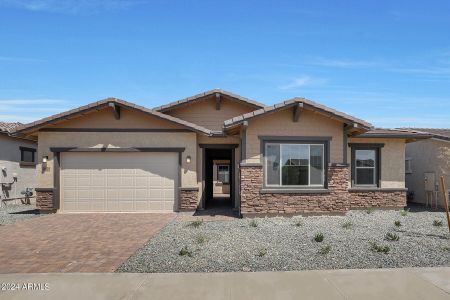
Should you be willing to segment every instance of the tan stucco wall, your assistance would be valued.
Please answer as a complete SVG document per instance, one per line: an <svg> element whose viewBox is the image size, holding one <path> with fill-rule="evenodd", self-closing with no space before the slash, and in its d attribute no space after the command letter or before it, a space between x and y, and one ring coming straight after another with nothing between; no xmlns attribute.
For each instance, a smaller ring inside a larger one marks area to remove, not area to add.
<svg viewBox="0 0 450 300"><path fill-rule="evenodd" d="M382 143L385 145L381 149L381 188L405 188L405 139L391 139L369 138L349 138L347 143ZM351 149L349 146L347 153L348 163L351 164Z"/></svg>
<svg viewBox="0 0 450 300"><path fill-rule="evenodd" d="M121 109L121 115L119 120L115 119L111 108L105 108L99 111L92 111L83 116L80 116L48 127L59 128L153 128L158 129L162 128L175 129L184 127L166 120L164 120L154 116L150 116L140 112L123 109Z"/></svg>
<svg viewBox="0 0 450 300"><path fill-rule="evenodd" d="M53 155L50 151L50 147L108 148L121 147L125 148L136 147L184 147L185 151L182 154L182 164L181 187L191 187L198 186L196 173L197 161L197 134L193 132L45 132L39 132L39 140L37 157L38 163L37 169L38 173L38 187L53 187ZM166 121L140 113L122 110L121 120L115 120L111 111L104 110L97 113L89 114L85 116L59 124L57 127L62 128L162 128L174 129L173 123ZM48 167L44 170L41 164L43 155L49 157ZM186 159L187 155L191 157L191 163L187 164Z"/></svg>
<svg viewBox="0 0 450 300"><path fill-rule="evenodd" d="M424 181L424 173L427 172L435 173L436 180L439 184L440 175L445 177L447 189L450 189L450 142L432 139L425 140L411 143L406 145L406 157L411 158L412 174L406 174L406 185L410 191L413 191L415 195L414 202L421 203L426 203L426 197ZM438 206L443 206L441 187L439 186Z"/></svg>
<svg viewBox="0 0 450 300"><path fill-rule="evenodd" d="M255 108L238 102L222 98L220 110L216 110L216 106L215 97L184 105L182 107L171 110L165 113L173 116L213 130L222 130L223 123L224 121L240 115L254 110Z"/></svg>
<svg viewBox="0 0 450 300"><path fill-rule="evenodd" d="M261 144L258 136L284 136L313 137L317 136L324 137L332 137L330 144L330 158L332 163L343 163L343 123L308 110L302 111L298 122L293 122L293 109L289 108L263 117L252 119L249 122L246 135L246 163L261 163Z"/></svg>

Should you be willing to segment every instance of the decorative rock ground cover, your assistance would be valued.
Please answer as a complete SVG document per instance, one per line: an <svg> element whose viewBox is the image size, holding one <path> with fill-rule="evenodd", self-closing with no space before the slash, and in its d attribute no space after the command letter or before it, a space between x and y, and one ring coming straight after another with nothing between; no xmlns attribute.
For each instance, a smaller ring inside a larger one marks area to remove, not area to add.
<svg viewBox="0 0 450 300"><path fill-rule="evenodd" d="M349 211L346 216L286 217L243 219L233 219L229 221L193 222L172 222L164 228L143 247L118 268L117 272L218 272L241 271L279 271L317 269L380 268L450 266L450 238L444 213L422 211L403 213L396 211ZM442 221L440 227L436 221Z"/></svg>

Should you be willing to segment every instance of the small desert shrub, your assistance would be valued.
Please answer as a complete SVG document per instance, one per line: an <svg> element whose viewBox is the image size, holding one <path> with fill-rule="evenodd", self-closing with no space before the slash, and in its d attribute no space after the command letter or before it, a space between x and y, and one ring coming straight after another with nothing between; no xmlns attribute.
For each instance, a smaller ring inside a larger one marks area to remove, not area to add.
<svg viewBox="0 0 450 300"><path fill-rule="evenodd" d="M396 220L394 223L396 227L398 227L402 226L402 225L400 221Z"/></svg>
<svg viewBox="0 0 450 300"><path fill-rule="evenodd" d="M259 249L257 254L255 255L259 257L264 257L267 253L267 249L263 248Z"/></svg>
<svg viewBox="0 0 450 300"><path fill-rule="evenodd" d="M366 209L366 213L369 214L373 213L375 209L372 207L370 207Z"/></svg>
<svg viewBox="0 0 450 300"><path fill-rule="evenodd" d="M443 246L442 249L443 251L450 252L450 246Z"/></svg>
<svg viewBox="0 0 450 300"><path fill-rule="evenodd" d="M389 246L385 245L378 245L378 244L374 242L370 242L371 248L372 251L387 254L390 250Z"/></svg>
<svg viewBox="0 0 450 300"><path fill-rule="evenodd" d="M200 234L195 237L195 242L198 244L202 244L206 241L206 237L203 235Z"/></svg>
<svg viewBox="0 0 450 300"><path fill-rule="evenodd" d="M330 253L331 249L331 247L332 246L328 245L323 247L318 251L320 253L318 254L326 255L326 254Z"/></svg>
<svg viewBox="0 0 450 300"><path fill-rule="evenodd" d="M185 256L192 257L192 251L189 250L187 246L185 246L179 251L179 255L181 256Z"/></svg>
<svg viewBox="0 0 450 300"><path fill-rule="evenodd" d="M303 226L303 221L301 220L296 220L294 224L295 226L299 227Z"/></svg>
<svg viewBox="0 0 450 300"><path fill-rule="evenodd" d="M255 220L257 219L253 219L249 222L249 226L252 227L257 227L258 225L257 221Z"/></svg>
<svg viewBox="0 0 450 300"><path fill-rule="evenodd" d="M324 239L324 235L321 233L317 233L316 235L315 233L314 240L317 242L322 242Z"/></svg>
<svg viewBox="0 0 450 300"><path fill-rule="evenodd" d="M196 221L192 221L190 224L190 226L195 227L193 228L197 228L199 227L203 224L203 220L194 220Z"/></svg>
<svg viewBox="0 0 450 300"><path fill-rule="evenodd" d="M353 223L349 221L347 221L342 224L342 228L346 229L350 229L353 225Z"/></svg>
<svg viewBox="0 0 450 300"><path fill-rule="evenodd" d="M392 241L397 241L399 240L399 236L397 234L393 233L387 233L385 236L385 240Z"/></svg>
<svg viewBox="0 0 450 300"><path fill-rule="evenodd" d="M440 220L434 220L433 222L433 226L439 227L443 225L443 222Z"/></svg>
<svg viewBox="0 0 450 300"><path fill-rule="evenodd" d="M400 211L400 215L403 216L407 216L407 215L409 211L409 209L405 210L403 209L401 210Z"/></svg>

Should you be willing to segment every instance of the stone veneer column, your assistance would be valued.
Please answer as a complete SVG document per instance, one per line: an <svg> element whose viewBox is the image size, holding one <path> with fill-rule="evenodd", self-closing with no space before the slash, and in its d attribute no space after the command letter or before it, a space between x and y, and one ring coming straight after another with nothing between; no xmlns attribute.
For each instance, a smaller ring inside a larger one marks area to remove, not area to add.
<svg viewBox="0 0 450 300"><path fill-rule="evenodd" d="M192 187L194 188L180 188L180 210L183 211L193 211L197 209L199 200L198 194L199 196L199 191L197 187Z"/></svg>
<svg viewBox="0 0 450 300"><path fill-rule="evenodd" d="M55 211L53 195L53 189L51 188L37 188L35 189L36 195L36 207L40 210L44 212L48 212Z"/></svg>

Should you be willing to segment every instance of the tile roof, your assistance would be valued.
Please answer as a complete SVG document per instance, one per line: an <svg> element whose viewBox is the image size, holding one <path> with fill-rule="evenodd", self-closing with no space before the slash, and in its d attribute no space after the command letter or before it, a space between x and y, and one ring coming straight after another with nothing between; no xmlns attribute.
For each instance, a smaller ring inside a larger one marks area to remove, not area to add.
<svg viewBox="0 0 450 300"><path fill-rule="evenodd" d="M410 130L414 130L431 134L433 138L435 138L445 140L450 140L450 128L406 128L404 129Z"/></svg>
<svg viewBox="0 0 450 300"><path fill-rule="evenodd" d="M375 128L356 136L355 137L367 138L365 137L374 138L405 138L420 139L429 138L433 137L429 133L420 131L418 130L402 128L397 129L379 128Z"/></svg>
<svg viewBox="0 0 450 300"><path fill-rule="evenodd" d="M17 122L4 122L0 121L0 132L4 133L8 133L8 134L12 132L16 128L24 124Z"/></svg>
<svg viewBox="0 0 450 300"><path fill-rule="evenodd" d="M372 128L373 126L369 123L365 121L328 107L310 100L303 98L296 97L274 105L265 107L242 115L235 117L224 122L224 127L226 128L234 126L247 120L259 116L264 115L268 113L287 108L296 104L297 103L301 103L307 108L325 113L348 122L355 123L367 128Z"/></svg>
<svg viewBox="0 0 450 300"><path fill-rule="evenodd" d="M238 101L254 107L259 108L265 107L265 105L256 101L243 97L221 89L214 89L209 91L208 91L189 97L176 101L157 107L153 108L153 110L163 112L187 103L202 99L202 98L213 95L217 93L227 96L234 99Z"/></svg>
<svg viewBox="0 0 450 300"><path fill-rule="evenodd" d="M41 119L34 122L19 126L14 131L18 133L43 127L57 121L69 118L73 116L79 115L87 111L107 107L111 103L115 103L126 108L131 109L137 110L144 113L184 126L194 131L202 133L208 135L215 135L215 132L198 125L191 123L187 121L164 114L120 99L114 98L109 98L102 100L83 106L64 112Z"/></svg>

